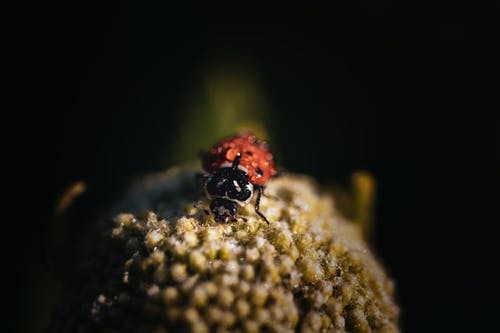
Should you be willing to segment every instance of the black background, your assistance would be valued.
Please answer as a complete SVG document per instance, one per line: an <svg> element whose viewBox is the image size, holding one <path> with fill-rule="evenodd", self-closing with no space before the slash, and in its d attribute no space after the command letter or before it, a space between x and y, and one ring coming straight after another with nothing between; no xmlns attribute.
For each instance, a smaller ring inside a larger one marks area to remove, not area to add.
<svg viewBox="0 0 500 333"><path fill-rule="evenodd" d="M131 177L168 167L172 163L165 156L180 116L179 105L185 101L189 86L195 84L206 61L222 55L227 59L251 63L259 74L263 90L273 110L268 124L278 149L280 164L293 171L310 174L321 180L346 185L353 170L370 170L378 179L375 249L397 282L404 331L492 331L498 309L497 294L496 226L498 222L499 156L498 123L492 115L499 107L490 103L499 92L493 73L495 35L493 16L489 10L441 3L400 5L389 1L365 1L343 6L270 8L266 6L180 7L100 3L52 3L22 8L7 30L9 45L3 50L13 57L6 63L13 75L9 79L14 104L4 110L3 133L8 155L3 163L14 170L5 174L13 217L5 217L6 256L13 259L14 288L10 288L17 317L9 323L28 320L33 316L21 305L30 299L25 294L36 274L26 268L41 258L40 251L49 231L49 221L56 196L70 183L81 178L89 184L89 191L79 204L74 234L97 212L106 206ZM22 242L15 239L23 231Z"/></svg>

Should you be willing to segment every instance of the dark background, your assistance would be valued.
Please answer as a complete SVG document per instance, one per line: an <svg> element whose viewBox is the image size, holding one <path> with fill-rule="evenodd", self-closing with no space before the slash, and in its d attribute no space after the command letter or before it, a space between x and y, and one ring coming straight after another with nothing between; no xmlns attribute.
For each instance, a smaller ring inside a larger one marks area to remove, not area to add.
<svg viewBox="0 0 500 333"><path fill-rule="evenodd" d="M189 88L200 80L208 59L249 64L258 74L262 90L272 111L267 121L280 164L293 171L310 174L323 181L347 185L352 171L370 170L378 180L375 249L397 282L404 332L455 331L491 331L496 323L498 261L495 254L498 218L499 156L498 123L491 114L499 109L491 101L498 92L497 80L487 80L493 69L495 36L493 14L487 9L439 3L399 5L391 1L361 2L329 8L295 7L270 8L265 6L211 8L154 7L105 3L51 3L23 8L7 31L12 45L5 50L12 55L10 87L18 91L3 123L8 156L3 162L15 172L5 173L13 216L6 218L4 236L14 280L9 292L17 318L8 322L18 328L20 322L44 323L32 304L44 303L41 295L32 293L30 287L38 278L42 250L50 232L50 221L54 202L61 191L75 180L84 180L90 188L77 206L71 236L75 238L89 220L109 203L132 177L166 168L176 162L168 153L182 117L179 107L189 99Z"/></svg>

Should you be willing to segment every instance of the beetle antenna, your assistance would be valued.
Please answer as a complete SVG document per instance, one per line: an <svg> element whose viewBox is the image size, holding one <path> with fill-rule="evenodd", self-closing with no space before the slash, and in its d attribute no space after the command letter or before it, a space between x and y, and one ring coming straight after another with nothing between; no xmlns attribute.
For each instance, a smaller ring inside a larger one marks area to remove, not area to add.
<svg viewBox="0 0 500 333"><path fill-rule="evenodd" d="M232 165L232 170L237 169L238 166L240 162L241 156L241 155L239 152L236 157L234 159Z"/></svg>

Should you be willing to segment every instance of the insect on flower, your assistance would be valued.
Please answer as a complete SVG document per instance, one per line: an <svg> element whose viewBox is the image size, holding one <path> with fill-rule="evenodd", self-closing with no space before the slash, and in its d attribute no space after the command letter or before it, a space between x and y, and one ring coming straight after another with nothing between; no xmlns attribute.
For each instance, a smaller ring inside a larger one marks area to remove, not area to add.
<svg viewBox="0 0 500 333"><path fill-rule="evenodd" d="M203 155L202 162L205 173L202 175L205 194L211 200L210 211L217 222L225 222L236 219L238 205L245 206L252 200L254 191L258 191L255 203L255 212L268 223L267 219L259 210L260 200L266 183L277 174L272 154L266 142L259 140L251 133L243 133L218 142Z"/></svg>

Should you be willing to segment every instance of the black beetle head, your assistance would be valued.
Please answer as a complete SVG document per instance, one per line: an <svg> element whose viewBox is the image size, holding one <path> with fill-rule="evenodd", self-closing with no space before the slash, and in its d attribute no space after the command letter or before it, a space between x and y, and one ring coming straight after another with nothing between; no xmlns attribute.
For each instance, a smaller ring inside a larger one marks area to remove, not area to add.
<svg viewBox="0 0 500 333"><path fill-rule="evenodd" d="M230 219L233 219L237 212L237 202L222 198L213 198L210 205L210 209L214 217L217 222L226 222Z"/></svg>

